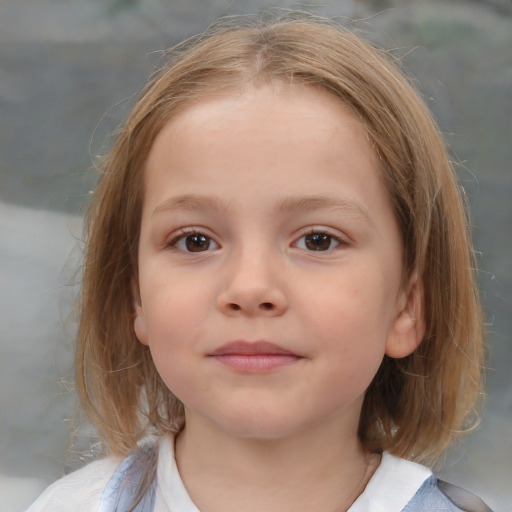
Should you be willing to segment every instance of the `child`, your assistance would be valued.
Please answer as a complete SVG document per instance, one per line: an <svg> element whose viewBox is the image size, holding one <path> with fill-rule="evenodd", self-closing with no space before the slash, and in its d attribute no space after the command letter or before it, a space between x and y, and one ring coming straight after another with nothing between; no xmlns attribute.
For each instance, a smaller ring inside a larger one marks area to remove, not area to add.
<svg viewBox="0 0 512 512"><path fill-rule="evenodd" d="M437 479L425 465L431 465L464 428L481 393L482 321L475 281L473 256L461 196L443 141L424 104L388 57L332 22L301 16L262 23L244 20L214 26L208 33L176 47L167 65L148 84L124 126L105 164L89 214L76 364L77 386L83 405L106 442L110 455L50 486L29 511L100 511L211 512L488 510L480 500Z"/></svg>

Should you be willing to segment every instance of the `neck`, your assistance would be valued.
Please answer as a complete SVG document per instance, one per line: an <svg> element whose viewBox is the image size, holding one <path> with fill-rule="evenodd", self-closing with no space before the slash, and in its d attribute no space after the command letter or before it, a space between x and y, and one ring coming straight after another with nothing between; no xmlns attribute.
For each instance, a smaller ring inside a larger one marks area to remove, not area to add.
<svg viewBox="0 0 512 512"><path fill-rule="evenodd" d="M192 499L200 510L207 512L261 511L272 512L293 510L294 512L311 511L343 512L348 509L363 490L378 464L378 458L365 453L357 439L356 431L344 432L338 424L322 426L277 439L267 440L238 437L214 428L206 428L201 420L194 418L194 422L187 419L186 427L178 437L176 443L176 457L181 477Z"/></svg>

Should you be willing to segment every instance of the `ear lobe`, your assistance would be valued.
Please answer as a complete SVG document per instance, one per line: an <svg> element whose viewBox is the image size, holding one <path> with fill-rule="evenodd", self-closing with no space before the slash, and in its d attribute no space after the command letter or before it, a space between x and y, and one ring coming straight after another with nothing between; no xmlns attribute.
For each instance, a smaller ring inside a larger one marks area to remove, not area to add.
<svg viewBox="0 0 512 512"><path fill-rule="evenodd" d="M134 308L134 331L138 339L141 343L145 345L149 345L149 340L147 327L143 310L141 302L139 290L134 279L132 282L132 292Z"/></svg>
<svg viewBox="0 0 512 512"><path fill-rule="evenodd" d="M141 343L145 345L149 345L149 341L146 323L143 312L141 306L137 305L135 314L134 323L134 331L138 339Z"/></svg>
<svg viewBox="0 0 512 512"><path fill-rule="evenodd" d="M390 357L395 358L402 358L411 354L419 346L423 339L426 330L424 310L424 297L423 284L415 273L411 278L407 288L401 292L401 296L398 302L398 312L388 336L385 353Z"/></svg>

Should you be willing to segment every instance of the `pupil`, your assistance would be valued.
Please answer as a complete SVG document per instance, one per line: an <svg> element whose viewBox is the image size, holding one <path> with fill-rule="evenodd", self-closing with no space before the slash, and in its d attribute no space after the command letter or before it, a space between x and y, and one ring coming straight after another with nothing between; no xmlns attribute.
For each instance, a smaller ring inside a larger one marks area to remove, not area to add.
<svg viewBox="0 0 512 512"><path fill-rule="evenodd" d="M317 251L329 249L331 244L331 240L330 236L323 233L315 233L306 236L305 243L308 249Z"/></svg>
<svg viewBox="0 0 512 512"><path fill-rule="evenodd" d="M209 247L209 239L205 235L199 234L194 234L186 237L186 246L188 251L193 252L199 252L207 250Z"/></svg>

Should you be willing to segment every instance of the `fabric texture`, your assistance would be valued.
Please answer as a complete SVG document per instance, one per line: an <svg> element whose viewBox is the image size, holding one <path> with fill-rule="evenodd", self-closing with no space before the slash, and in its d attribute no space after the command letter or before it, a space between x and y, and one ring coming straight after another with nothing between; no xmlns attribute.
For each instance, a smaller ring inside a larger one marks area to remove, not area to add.
<svg viewBox="0 0 512 512"><path fill-rule="evenodd" d="M87 512L95 512L97 508L106 485L121 463L122 459L115 457L109 457L91 463L79 470L66 476L50 485L26 512L70 512L74 511Z"/></svg>
<svg viewBox="0 0 512 512"><path fill-rule="evenodd" d="M492 512L490 508L479 498L465 490L442 481L438 480L435 476L431 476L418 491L403 512L439 512L443 511L452 512Z"/></svg>
<svg viewBox="0 0 512 512"><path fill-rule="evenodd" d="M174 437L169 435L161 438L158 445L142 447L123 460L112 457L95 462L55 483L46 490L27 512L76 512L128 512L140 494L139 481L147 474L148 466L156 464L156 477L151 479L134 511L139 512L200 512L189 496L179 474L174 455ZM458 508L441 489L439 482L429 469L418 464L395 457L385 452L378 468L364 491L347 512L467 512L488 512L488 509Z"/></svg>
<svg viewBox="0 0 512 512"><path fill-rule="evenodd" d="M153 478L149 481L147 490L141 487L141 482L144 483L144 477L150 465L154 464L155 460L154 453L157 449L156 445L134 452L122 462L110 479L104 490L98 507L97 512L153 512L155 504L155 494L157 479Z"/></svg>

